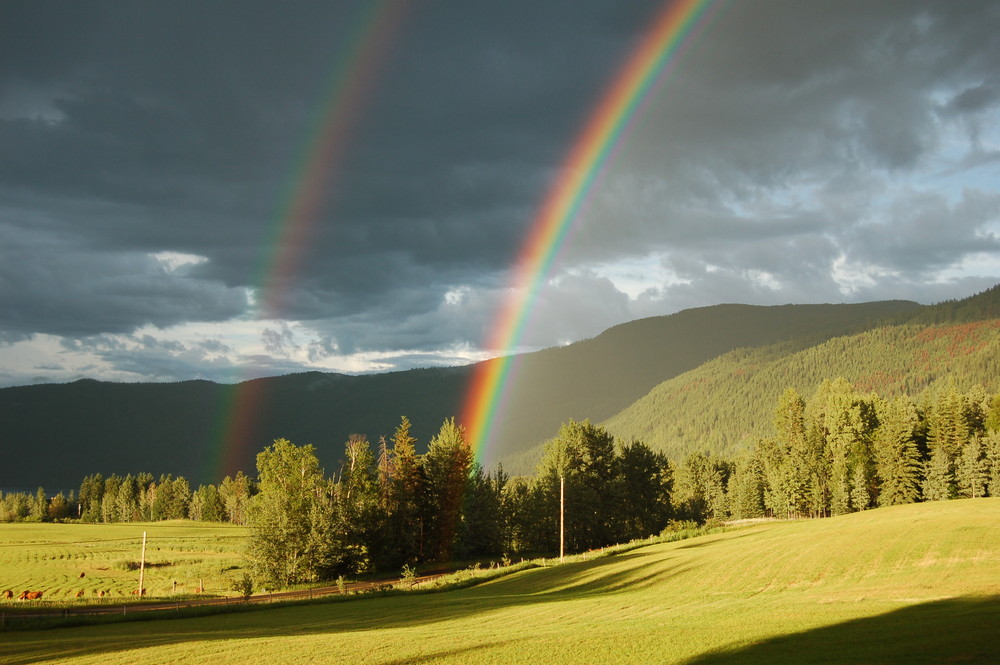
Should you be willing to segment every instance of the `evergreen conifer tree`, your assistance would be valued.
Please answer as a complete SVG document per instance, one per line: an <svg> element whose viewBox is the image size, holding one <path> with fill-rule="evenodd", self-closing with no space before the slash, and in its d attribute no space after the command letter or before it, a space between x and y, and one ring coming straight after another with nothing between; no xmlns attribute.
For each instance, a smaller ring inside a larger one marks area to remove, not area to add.
<svg viewBox="0 0 1000 665"><path fill-rule="evenodd" d="M431 440L424 461L428 504L436 508L436 512L430 515L425 530L425 555L439 561L450 560L454 551L461 515L464 494L467 490L472 462L472 452L463 427L455 423L454 418L449 418L442 425L438 433Z"/></svg>
<svg viewBox="0 0 1000 665"><path fill-rule="evenodd" d="M235 477L226 476L219 487L219 492L225 511L226 519L233 524L246 525L248 520L247 511L251 499L255 492L256 488L252 480L241 471L237 471Z"/></svg>
<svg viewBox="0 0 1000 665"><path fill-rule="evenodd" d="M852 471L851 490L851 500L852 508L857 511L862 511L866 510L870 507L871 497L869 491L869 481L865 465L859 463L854 466Z"/></svg>
<svg viewBox="0 0 1000 665"><path fill-rule="evenodd" d="M416 439L410 434L411 422L403 416L392 437L391 463L394 474L392 481L392 503L394 511L390 518L389 533L394 552L389 556L393 565L398 566L409 561L414 561L421 556L422 550L423 515L421 509L426 503L424 493L423 465L415 450Z"/></svg>
<svg viewBox="0 0 1000 665"><path fill-rule="evenodd" d="M928 501L937 500L948 500L955 497L955 479L953 465L949 456L943 448L932 451L931 456L926 464L925 479L923 485L923 498Z"/></svg>
<svg viewBox="0 0 1000 665"><path fill-rule="evenodd" d="M979 436L974 436L965 443L957 460L955 471L957 490L957 496L965 498L979 498L985 496L989 480L989 470L983 442Z"/></svg>
<svg viewBox="0 0 1000 665"><path fill-rule="evenodd" d="M737 460L734 471L728 485L729 505L732 517L737 520L763 517L765 508L764 503L764 487L763 472L759 459L753 454L747 454Z"/></svg>
<svg viewBox="0 0 1000 665"><path fill-rule="evenodd" d="M915 502L920 497L920 480L921 462L915 439L915 431L917 424L917 410L908 397L901 396L892 402L883 402L879 428L875 437L875 458L878 483L878 505L883 506L895 505Z"/></svg>
<svg viewBox="0 0 1000 665"><path fill-rule="evenodd" d="M990 430L983 439L983 443L986 461L987 483L987 491L990 496L996 497L1000 496L1000 431L996 430Z"/></svg>

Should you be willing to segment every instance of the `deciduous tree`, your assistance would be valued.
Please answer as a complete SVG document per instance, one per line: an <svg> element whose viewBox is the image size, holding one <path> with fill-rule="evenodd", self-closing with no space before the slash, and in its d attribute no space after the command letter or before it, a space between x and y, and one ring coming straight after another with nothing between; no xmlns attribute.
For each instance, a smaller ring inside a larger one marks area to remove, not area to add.
<svg viewBox="0 0 1000 665"><path fill-rule="evenodd" d="M284 587L296 582L316 579L322 571L332 566L337 557L336 544L329 536L332 513L329 495L330 489L323 475L313 445L298 446L285 439L278 439L257 456L259 492L250 502L248 515L251 532L248 548L248 558L255 580L267 588Z"/></svg>

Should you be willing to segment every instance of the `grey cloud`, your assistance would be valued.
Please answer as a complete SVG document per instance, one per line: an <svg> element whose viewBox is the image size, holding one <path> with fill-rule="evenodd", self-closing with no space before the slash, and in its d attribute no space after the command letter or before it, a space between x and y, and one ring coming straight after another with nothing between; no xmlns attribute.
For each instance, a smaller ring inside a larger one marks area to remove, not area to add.
<svg viewBox="0 0 1000 665"><path fill-rule="evenodd" d="M230 319L245 310L246 298L242 290L170 273L150 255L114 253L97 249L90 251L22 229L16 232L0 224L0 313L0 325L9 332L27 334L40 332L61 335L88 335L104 332L128 332L145 323L164 327L188 321L213 321Z"/></svg>
<svg viewBox="0 0 1000 665"><path fill-rule="evenodd" d="M168 381L194 378L221 381L232 381L241 376L241 368L232 364L232 360L209 351L202 344L188 345L176 341L155 339L149 336L125 336L103 334L75 339L65 339L62 346L68 351L93 357L102 363L114 368L114 378L121 380ZM64 375L66 368L59 368ZM82 368L84 377L87 368Z"/></svg>
<svg viewBox="0 0 1000 665"><path fill-rule="evenodd" d="M296 342L294 333L286 323L282 322L278 329L270 328L265 328L260 334L266 350L273 355L278 356L287 356L290 352L297 351L300 347Z"/></svg>
<svg viewBox="0 0 1000 665"><path fill-rule="evenodd" d="M976 113L989 109L1000 103L1000 88L993 82L985 82L968 88L957 94L944 106L944 111L961 114Z"/></svg>
<svg viewBox="0 0 1000 665"><path fill-rule="evenodd" d="M486 324L500 303L499 294L492 290L468 289L457 295L457 302L448 302L443 291L433 305L427 304L421 307L395 306L374 302L370 308L342 317L311 321L309 326L317 331L324 342L311 351L319 356L346 355L363 352L403 349L419 352L445 351L459 345L475 346L486 337ZM429 292L413 290L393 293L394 298L407 300L408 293L423 300L429 298Z"/></svg>
<svg viewBox="0 0 1000 665"><path fill-rule="evenodd" d="M368 6L364 3L193 2L12 0L0 8L0 337L9 344L42 332L83 337L193 321L221 321L248 313L244 291L269 286L276 313L312 328L321 341L296 341L277 323L263 339L278 359L249 359L270 372L297 365L282 355L300 344L314 361L360 352L399 351L389 363L437 362L462 345L475 349L487 334L527 229L592 109L659 6L654 3L576 2L412 3L368 73L367 87L338 144L307 174L346 46ZM997 220L990 170L996 163L1000 3L824 1L726 3L682 55L591 193L555 270L556 283L539 298L530 344L555 344L631 317L726 301L768 303L896 296L894 289L912 293L971 254L998 251L986 229ZM662 254L669 270L688 284L664 284L634 302L592 271L593 264ZM192 347L184 352L150 349L132 367L148 362L152 373L188 371L186 355L210 352ZM884 271L872 286L859 281L847 294L832 273L840 258ZM314 194L316 203L297 240L287 233L292 203ZM170 273L148 256L163 251L195 254L207 260ZM943 174L971 191L959 197L928 183ZM990 276L948 279L952 296ZM102 356L123 364L128 351L107 348ZM292 242L283 274L275 268Z"/></svg>
<svg viewBox="0 0 1000 665"><path fill-rule="evenodd" d="M703 41L694 45L624 149L583 215L569 257L582 263L594 256L634 255L646 251L695 251L701 260L711 260L711 248L733 247L729 263L751 257L737 248L767 238L778 247L809 234L821 234L860 260L876 261L879 248L892 254L882 260L897 268L912 250L913 263L931 258L921 255L927 233L898 215L873 223L873 211L884 211L889 183L940 158L941 134L952 120L938 114L941 97L962 89L950 107L970 111L993 103L990 56L1000 57L1000 45L992 28L1000 24L997 5L984 3L968 13L943 4L878 3L792 3L769 3L766 12L755 6L732 4L719 16ZM993 245L962 233L960 241L952 235L927 267L938 269L973 251L990 251ZM817 293L837 294L829 277L830 257L824 254L810 272ZM781 260L769 264L785 285L784 298L799 297L791 285L802 276ZM869 222L887 236L873 247L854 242L854 226ZM923 219L921 226L943 233L965 213ZM992 161L989 155L970 152L956 168L972 168ZM916 183L911 196L917 203L926 195Z"/></svg>
<svg viewBox="0 0 1000 665"><path fill-rule="evenodd" d="M319 105L362 4L305 5L290 13L268 3L220 3L205 7L176 3L135 3L124 7L94 1L86 14L42 12L55 6L41 2L34 13L19 3L10 12L10 55L0 75L28 97L44 89L60 121L20 116L0 123L1 173L7 186L35 192L58 210L64 227L80 226L80 198L117 208L117 214L86 214L90 240L108 248L190 251L210 257L195 273L231 286L251 286L267 260L265 244L283 215L281 196L294 191L293 179ZM597 91L594 83L612 72L642 14L610 23L601 5L565 14L555 7L532 11L537 18L560 22L565 31L555 36L544 22L523 22L524 7L429 7L411 8L398 40L385 57L382 85L368 102L368 114L355 120L351 139L337 149L336 179L326 182L328 208L317 211L317 244L304 254L301 274L325 270L332 261L376 260L383 251L409 251L421 263L446 267L458 258L475 270L501 270L508 264L546 182L540 175L556 163ZM381 278L356 285L334 269L328 278L303 279L288 299L287 315L306 319L341 313L336 303L384 299L413 276L390 263ZM22 35L41 33L30 58ZM324 291L309 293L310 282Z"/></svg>
<svg viewBox="0 0 1000 665"><path fill-rule="evenodd" d="M951 205L942 194L913 192L909 191L895 201L888 210L888 222L859 225L847 234L846 243L851 256L869 263L904 272L913 276L930 274L937 270L958 263L965 255L983 252L1000 253L1000 237L986 229L986 223L1000 221L1000 194L966 190L959 201Z"/></svg>
<svg viewBox="0 0 1000 665"><path fill-rule="evenodd" d="M522 343L530 347L548 347L592 337L612 326L631 318L628 296L617 289L609 279L590 273L565 274L541 291L532 311Z"/></svg>

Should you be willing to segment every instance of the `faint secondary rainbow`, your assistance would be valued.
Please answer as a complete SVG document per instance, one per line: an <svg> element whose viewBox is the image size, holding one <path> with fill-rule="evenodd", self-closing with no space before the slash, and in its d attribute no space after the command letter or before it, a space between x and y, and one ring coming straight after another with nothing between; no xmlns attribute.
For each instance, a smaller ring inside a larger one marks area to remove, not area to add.
<svg viewBox="0 0 1000 665"><path fill-rule="evenodd" d="M404 0L362 2L343 46L334 57L330 78L326 82L308 131L296 156L292 173L281 193L254 283L259 285L256 295L256 317L260 319L280 319L287 306L287 301L314 233L349 139L350 130L354 127L376 81L379 67L388 51L407 4ZM217 455L213 476L215 480L240 468L249 450L271 443L257 440L257 416L265 396L262 381L243 381L226 391L215 436Z"/></svg>
<svg viewBox="0 0 1000 665"><path fill-rule="evenodd" d="M675 65L680 55L717 7L717 0L677 0L666 4L601 99L565 160L559 176L547 195L522 246L511 280L509 296L495 320L487 347L491 352L505 354L477 366L466 396L461 418L477 458L481 460L487 449L495 419L500 410L510 379L514 356L509 354L517 345L529 320L533 305L590 190L645 104Z"/></svg>

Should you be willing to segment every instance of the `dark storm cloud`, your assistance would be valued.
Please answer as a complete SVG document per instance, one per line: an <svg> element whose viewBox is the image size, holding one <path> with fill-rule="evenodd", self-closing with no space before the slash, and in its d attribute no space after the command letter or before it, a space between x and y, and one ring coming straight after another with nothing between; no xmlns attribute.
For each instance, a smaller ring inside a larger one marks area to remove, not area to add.
<svg viewBox="0 0 1000 665"><path fill-rule="evenodd" d="M67 347L135 375L182 377L198 368L221 377L245 360L273 372L348 354L397 352L384 366L444 363L477 346L489 330L526 230L588 115L661 5L656 2L414 2L405 7L366 83L365 95L319 179L323 196L290 272L265 280L279 255L273 246L320 127L324 105L369 2L137 2L10 0L0 5L0 340L9 345L43 332L67 337ZM592 335L621 320L718 302L783 303L891 297L951 298L988 285L998 274L941 276L975 255L997 256L1000 81L1000 3L772 0L724 3L681 57L593 191L538 305L525 344L546 345ZM256 342L270 357L247 358L211 336L170 349L165 339L119 339L141 327L246 319L248 299L272 283L285 322L266 323ZM616 261L653 257L666 278L631 300L602 269ZM163 253L187 257L172 266Z"/></svg>
<svg viewBox="0 0 1000 665"><path fill-rule="evenodd" d="M246 308L246 293L241 289L228 288L216 282L189 278L182 267L172 271L151 255L80 247L73 238L62 237L29 227L13 228L0 225L0 319L5 330L24 335L40 332L69 336L90 335L105 332L129 332L142 325L168 326L180 320L210 320L238 316Z"/></svg>
<svg viewBox="0 0 1000 665"><path fill-rule="evenodd" d="M278 3L74 3L19 2L5 4L0 65L0 178L5 199L26 198L41 201L54 233L79 233L83 244L101 251L92 260L131 281L136 270L107 263L105 253L179 251L208 257L193 273L226 286L258 286L285 194L313 131L314 116L363 7L355 3L308 3L289 11ZM606 7L512 4L478 6L429 3L407 8L361 116L338 154L338 180L326 183L330 205L319 213L317 244L306 251L287 315L296 319L351 315L421 278L429 265L447 275L426 285L440 294L452 283L507 266L549 174L646 12L613 12ZM79 321L80 330L120 330L131 325L219 319L233 315L230 306L162 307L156 303L170 287L149 285L150 306L162 313L155 320L125 297L94 303L92 321ZM23 325L61 334L71 332L26 304L18 307ZM380 274L352 280L357 262ZM15 210L0 210L4 224L14 224ZM384 260L395 252L409 260Z"/></svg>
<svg viewBox="0 0 1000 665"><path fill-rule="evenodd" d="M733 259L753 236L791 239L805 232L830 237L840 251L857 252L856 259L882 261L893 267L925 259L923 248L936 244L932 269L958 262L969 251L997 251L991 239L981 237L998 214L986 204L943 206L940 193L925 196L919 188L935 170L964 171L988 162L977 143L984 122L996 131L995 63L1000 59L998 4L768 2L730 4L674 74L634 135L650 140L629 142L601 191L594 193L578 237L592 239L571 250L581 260L597 253L694 250L721 244L733 246ZM873 233L896 239L871 246L856 243L856 237ZM939 245L934 237L957 223L961 235ZM916 186L897 184L921 172ZM888 212L880 224L872 221L880 207ZM964 133L965 145L944 145ZM875 230L856 230L868 221ZM878 257L879 250L891 251L892 257ZM780 262L771 265L775 273L783 272Z"/></svg>

